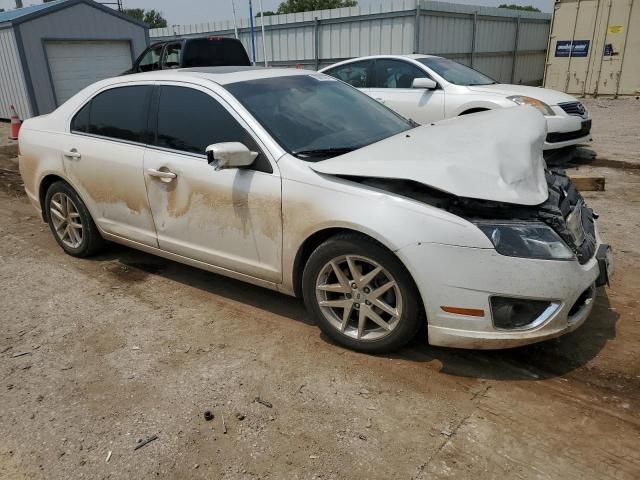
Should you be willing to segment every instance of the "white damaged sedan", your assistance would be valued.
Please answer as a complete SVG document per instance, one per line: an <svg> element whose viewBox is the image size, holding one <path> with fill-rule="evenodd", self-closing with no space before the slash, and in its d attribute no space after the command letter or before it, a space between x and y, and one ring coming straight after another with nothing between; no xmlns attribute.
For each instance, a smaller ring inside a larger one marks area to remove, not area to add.
<svg viewBox="0 0 640 480"><path fill-rule="evenodd" d="M526 344L561 335L581 325L592 309L596 286L606 284L611 271L611 249L599 240L594 214L565 176L545 170L541 152L546 133L544 117L532 107L513 108L417 127L353 87L325 75L302 70L220 67L142 73L101 81L83 90L50 114L25 121L20 133L20 169L29 199L41 213L62 249L72 256L89 256L111 241L302 298L321 329L339 344L364 352L387 352L408 343L426 322L429 344L470 348L502 348Z"/></svg>

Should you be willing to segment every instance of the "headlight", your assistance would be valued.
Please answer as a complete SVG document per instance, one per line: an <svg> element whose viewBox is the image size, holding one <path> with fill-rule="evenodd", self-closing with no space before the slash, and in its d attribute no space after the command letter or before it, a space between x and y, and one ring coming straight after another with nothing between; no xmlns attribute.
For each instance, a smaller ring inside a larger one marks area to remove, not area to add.
<svg viewBox="0 0 640 480"><path fill-rule="evenodd" d="M543 102L535 98L524 96L516 95L518 96L513 96L507 97L507 99L519 105L528 105L534 107L540 111L543 115L547 116L551 116L555 115L555 113L550 106Z"/></svg>
<svg viewBox="0 0 640 480"><path fill-rule="evenodd" d="M508 256L538 259L555 260L569 260L575 258L574 254L552 228L542 223L530 222L508 222L500 223L479 221L475 223L486 236L490 239L498 253Z"/></svg>

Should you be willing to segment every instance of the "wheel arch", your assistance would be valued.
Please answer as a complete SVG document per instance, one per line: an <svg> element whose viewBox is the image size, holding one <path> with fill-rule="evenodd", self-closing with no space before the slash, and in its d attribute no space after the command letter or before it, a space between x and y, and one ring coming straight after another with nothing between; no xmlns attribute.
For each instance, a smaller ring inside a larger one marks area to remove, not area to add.
<svg viewBox="0 0 640 480"><path fill-rule="evenodd" d="M48 172L43 176L38 185L38 198L43 221L48 222L45 203L46 194L51 185L57 181L60 181L65 183L76 193L87 209L92 218L95 221L96 216L92 206L88 203L84 193L80 190L67 178L59 172Z"/></svg>
<svg viewBox="0 0 640 480"><path fill-rule="evenodd" d="M356 244L360 243L369 244L385 251L397 261L400 267L404 270L405 282L410 282L406 287L414 292L407 297L414 300L415 310L410 317L414 319L416 323L412 338L420 334L426 341L428 318L423 297L412 272L398 254L398 250L392 248L371 235L353 228L333 227L320 230L309 236L300 247L295 258L295 268L293 274L293 287L296 296L304 299L309 310L308 298L304 298L302 290L308 287L308 281L303 288L303 273L310 257L316 249L319 246L327 240L338 235L343 239ZM381 261L375 256L370 257L375 261Z"/></svg>
<svg viewBox="0 0 640 480"><path fill-rule="evenodd" d="M293 262L292 279L292 285L294 293L296 297L302 297L302 279L305 266L310 256L316 248L328 239L339 234L343 233L360 235L378 244L386 249L394 255L407 271L415 285L413 277L409 268L406 266L401 258L397 256L395 249L382 239L372 235L364 231L353 228L342 226L336 226L334 227L326 227L316 231L306 238L298 248Z"/></svg>
<svg viewBox="0 0 640 480"><path fill-rule="evenodd" d="M484 107L473 107L475 108L470 108L463 111L457 116L460 116L487 111L491 110L490 108Z"/></svg>
<svg viewBox="0 0 640 480"><path fill-rule="evenodd" d="M43 221L48 222L47 209L45 205L45 200L47 192L51 185L57 181L62 181L68 184L70 183L60 175L51 173L44 176L41 180L38 187L38 198Z"/></svg>
<svg viewBox="0 0 640 480"><path fill-rule="evenodd" d="M464 102L456 106L451 112L451 116L454 117L482 111L486 111L500 109L509 107L505 104L501 104L499 101L482 99L472 99L472 100Z"/></svg>

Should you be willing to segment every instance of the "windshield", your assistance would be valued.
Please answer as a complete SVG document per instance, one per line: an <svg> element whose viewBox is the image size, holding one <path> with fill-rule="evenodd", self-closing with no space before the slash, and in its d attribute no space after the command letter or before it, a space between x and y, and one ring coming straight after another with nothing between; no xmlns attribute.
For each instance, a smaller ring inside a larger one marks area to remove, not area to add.
<svg viewBox="0 0 640 480"><path fill-rule="evenodd" d="M458 63L444 58L436 57L425 57L415 59L423 64L452 84L465 86L482 85L496 84L497 82L491 78L477 71Z"/></svg>
<svg viewBox="0 0 640 480"><path fill-rule="evenodd" d="M316 161L360 148L412 128L411 123L354 88L324 74L310 74L260 79L229 84L224 87L236 97L284 149L300 158L309 161Z"/></svg>

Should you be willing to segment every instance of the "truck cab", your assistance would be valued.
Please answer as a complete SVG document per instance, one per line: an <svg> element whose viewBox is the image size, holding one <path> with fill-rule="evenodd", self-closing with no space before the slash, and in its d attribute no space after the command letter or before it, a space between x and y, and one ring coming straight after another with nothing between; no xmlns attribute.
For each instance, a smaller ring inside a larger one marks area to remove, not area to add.
<svg viewBox="0 0 640 480"><path fill-rule="evenodd" d="M168 69L208 66L250 66L251 62L241 42L237 39L217 36L206 36L208 37L186 38L159 42L150 46L137 58L132 67L126 74Z"/></svg>

